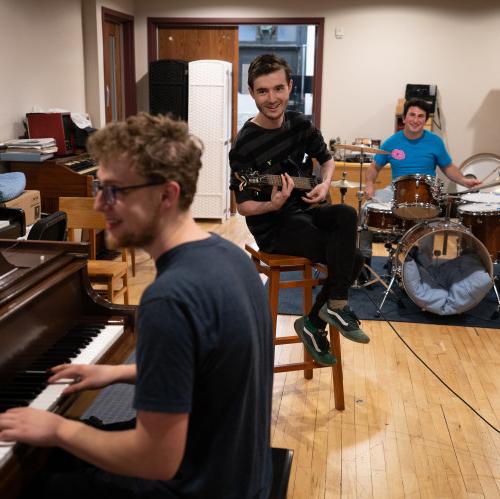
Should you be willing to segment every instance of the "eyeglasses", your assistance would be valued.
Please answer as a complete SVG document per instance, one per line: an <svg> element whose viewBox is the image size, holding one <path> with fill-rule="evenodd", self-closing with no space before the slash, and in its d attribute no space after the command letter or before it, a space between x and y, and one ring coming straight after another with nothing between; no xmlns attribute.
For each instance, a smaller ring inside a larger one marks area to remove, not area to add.
<svg viewBox="0 0 500 499"><path fill-rule="evenodd" d="M118 192L126 193L126 191L147 187L161 185L165 183L165 180L157 180L142 184L119 187L112 185L108 184L104 184L99 180L93 180L92 186L93 196L96 197L98 192L102 192L103 197L106 204L110 205L114 205L116 202L116 197Z"/></svg>

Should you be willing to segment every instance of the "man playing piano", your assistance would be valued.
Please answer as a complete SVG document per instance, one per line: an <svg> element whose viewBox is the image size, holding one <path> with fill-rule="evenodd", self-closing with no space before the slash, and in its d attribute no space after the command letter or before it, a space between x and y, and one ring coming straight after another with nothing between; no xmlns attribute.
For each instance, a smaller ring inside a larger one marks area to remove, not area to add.
<svg viewBox="0 0 500 499"><path fill-rule="evenodd" d="M111 247L142 247L156 260L157 278L145 291L138 309L136 365L62 365L54 367L49 383L69 377L75 381L66 389L67 393L107 386L116 382L136 383L134 403L138 418L125 431L106 431L50 413L28 408L12 409L0 415L0 440L24 442L35 446L56 446L79 458L77 469L53 471L36 485L33 497L174 498L190 497L245 498L268 498L271 479L270 429L273 359L271 322L263 286L251 262L240 249L216 235L204 232L193 220L189 208L194 196L201 160L202 146L188 132L187 125L161 116L153 117L144 113L122 122L112 123L93 135L89 142L89 150L100 162L95 188L95 207L107 220L106 238Z"/></svg>

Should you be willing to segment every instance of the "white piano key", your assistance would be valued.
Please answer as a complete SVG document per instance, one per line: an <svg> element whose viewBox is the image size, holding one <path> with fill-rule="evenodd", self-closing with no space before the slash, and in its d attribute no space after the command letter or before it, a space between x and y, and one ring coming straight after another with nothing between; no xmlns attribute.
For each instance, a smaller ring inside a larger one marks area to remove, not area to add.
<svg viewBox="0 0 500 499"><path fill-rule="evenodd" d="M122 335L124 331L123 325L107 325L100 332L77 356L71 359L71 364L93 364L97 363L114 343ZM59 382L48 386L30 403L29 407L44 410L50 410L54 408L63 391L70 384ZM16 442L6 442L0 441L0 467L12 456L12 448Z"/></svg>

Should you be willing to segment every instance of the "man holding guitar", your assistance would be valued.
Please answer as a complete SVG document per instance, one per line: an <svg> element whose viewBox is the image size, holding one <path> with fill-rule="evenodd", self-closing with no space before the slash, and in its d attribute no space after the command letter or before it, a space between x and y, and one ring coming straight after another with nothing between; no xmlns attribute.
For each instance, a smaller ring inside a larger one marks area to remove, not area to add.
<svg viewBox="0 0 500 499"><path fill-rule="evenodd" d="M327 263L328 277L309 314L295 321L295 330L314 359L325 366L337 362L331 352L325 329L326 323L332 324L347 338L360 343L369 343L369 338L359 327L359 321L347 303L349 287L355 279L362 265L362 258L356 251L357 214L353 208L344 204L332 205L326 203L334 168L334 162L320 131L301 113L286 110L292 86L291 69L286 61L272 54L257 56L250 65L248 75L249 91L255 101L258 111L257 115L246 122L240 131L230 152L231 175L231 187L235 192L238 211L243 216L260 249L267 252L304 256L316 262ZM304 192L303 178L312 175L312 159L316 159L320 166L321 181L316 184L307 182ZM252 177L256 174L265 180L256 183L272 185L260 189L252 188Z"/></svg>

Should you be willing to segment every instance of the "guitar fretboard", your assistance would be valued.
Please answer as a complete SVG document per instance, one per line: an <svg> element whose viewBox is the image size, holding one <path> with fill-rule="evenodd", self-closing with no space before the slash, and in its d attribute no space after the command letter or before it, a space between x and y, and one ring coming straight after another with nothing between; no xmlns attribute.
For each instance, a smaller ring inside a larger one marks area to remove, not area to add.
<svg viewBox="0 0 500 499"><path fill-rule="evenodd" d="M316 183L314 178L306 177L291 177L294 183L294 188L305 190L309 190L315 187ZM269 185L275 185L281 187L282 185L282 180L280 175L261 175L258 180Z"/></svg>

